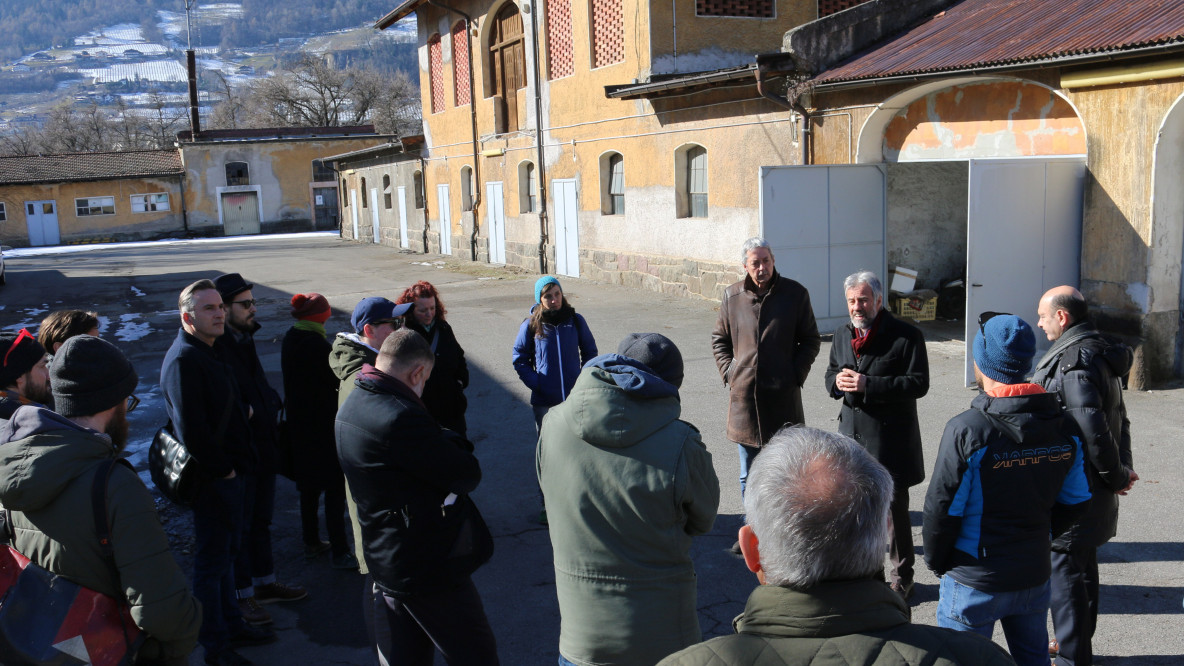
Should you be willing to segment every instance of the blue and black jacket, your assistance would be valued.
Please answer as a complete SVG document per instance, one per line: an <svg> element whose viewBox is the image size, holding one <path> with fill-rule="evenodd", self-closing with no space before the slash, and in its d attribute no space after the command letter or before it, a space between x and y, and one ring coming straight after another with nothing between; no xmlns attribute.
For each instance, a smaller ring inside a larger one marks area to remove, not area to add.
<svg viewBox="0 0 1184 666"><path fill-rule="evenodd" d="M563 402L571 392L584 364L599 354L594 338L583 317L573 311L570 317L556 325L543 323L543 337L535 337L530 330L530 315L522 322L513 347L512 360L513 366L523 383L532 391L531 405L552 407Z"/></svg>
<svg viewBox="0 0 1184 666"><path fill-rule="evenodd" d="M1048 394L1035 385L1017 385L1008 397L995 397L981 392L973 401L970 409L948 421L924 505L923 539L925 560L934 573L951 575L956 581L983 592L1004 592L1034 587L1048 580L1050 573L1050 545L1052 536L1065 530L1088 505L1090 493L1084 470L1081 438L1072 420L1064 417L1055 394Z"/></svg>

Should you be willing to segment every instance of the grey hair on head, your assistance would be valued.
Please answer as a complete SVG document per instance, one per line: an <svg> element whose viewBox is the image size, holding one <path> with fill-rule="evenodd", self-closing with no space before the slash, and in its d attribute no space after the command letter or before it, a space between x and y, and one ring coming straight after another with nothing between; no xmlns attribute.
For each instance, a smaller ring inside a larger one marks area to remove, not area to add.
<svg viewBox="0 0 1184 666"><path fill-rule="evenodd" d="M873 271L862 270L848 276L843 282L844 294L851 289L861 284L866 284L872 291L874 300L880 303L882 308L884 304L882 283Z"/></svg>
<svg viewBox="0 0 1184 666"><path fill-rule="evenodd" d="M178 302L179 309L182 314L186 313L193 314L195 305L195 294L201 291L212 290L216 290L217 288L214 282L208 279L201 279L191 284L184 288L179 297Z"/></svg>
<svg viewBox="0 0 1184 666"><path fill-rule="evenodd" d="M768 584L806 590L825 581L868 578L882 569L885 548L888 542L888 517L894 482L889 472L857 443L845 436L803 426L789 426L779 431L762 449L751 468L744 499L747 523L757 536L761 566Z"/></svg>
<svg viewBox="0 0 1184 666"><path fill-rule="evenodd" d="M748 261L748 253L753 250L759 248L764 248L768 249L772 252L768 242L763 238L758 236L747 239L742 246L742 265L746 265Z"/></svg>

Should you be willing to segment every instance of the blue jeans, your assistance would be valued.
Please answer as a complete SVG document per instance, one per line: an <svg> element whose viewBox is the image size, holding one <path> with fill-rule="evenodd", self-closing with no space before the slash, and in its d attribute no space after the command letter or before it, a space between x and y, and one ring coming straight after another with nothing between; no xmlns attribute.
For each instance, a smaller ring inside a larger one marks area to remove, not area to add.
<svg viewBox="0 0 1184 666"><path fill-rule="evenodd" d="M195 538L194 576L193 581L194 595L202 604L203 618L198 640L209 656L215 655L228 647L231 631L240 628L243 622L236 599L232 564L239 549L243 522L243 498L245 483L241 475L231 479L216 479L208 481L199 491L193 506Z"/></svg>
<svg viewBox="0 0 1184 666"><path fill-rule="evenodd" d="M1018 666L1049 666L1047 620L1050 598L1050 586L1048 582L1031 588L1016 591L988 593L961 584L948 574L941 578L939 589L939 600L936 616L938 626L963 631L970 631L991 639L996 619L1000 621L1007 641L1009 651Z"/></svg>
<svg viewBox="0 0 1184 666"><path fill-rule="evenodd" d="M244 513L242 544L234 564L234 574L237 597L242 598L254 596L254 584L264 585L275 581L270 529L274 511L275 474L251 474L242 475L245 484L243 501Z"/></svg>
<svg viewBox="0 0 1184 666"><path fill-rule="evenodd" d="M760 449L737 443L740 463L740 483L742 498L743 499L746 486L746 482L751 465L759 453Z"/></svg>
<svg viewBox="0 0 1184 666"><path fill-rule="evenodd" d="M572 662L567 660L561 653L558 658L558 666L578 666Z"/></svg>

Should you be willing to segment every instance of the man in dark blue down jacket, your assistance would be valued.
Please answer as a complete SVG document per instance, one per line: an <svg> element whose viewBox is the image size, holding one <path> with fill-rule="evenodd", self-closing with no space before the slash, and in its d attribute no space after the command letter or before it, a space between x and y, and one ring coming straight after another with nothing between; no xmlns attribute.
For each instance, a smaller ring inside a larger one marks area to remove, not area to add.
<svg viewBox="0 0 1184 666"><path fill-rule="evenodd" d="M232 666L251 663L233 650L234 646L256 645L277 640L274 631L245 624L236 599L232 565L240 543L244 506L243 475L253 472L258 460L251 438L248 405L242 400L232 369L213 344L224 333L225 315L222 298L211 280L200 280L186 287L178 298L182 325L162 364L160 382L172 431L199 464L203 478L192 506L196 546L193 582L194 594L203 605L203 620L198 640L204 649L206 663Z"/></svg>
<svg viewBox="0 0 1184 666"><path fill-rule="evenodd" d="M1086 472L1093 495L1088 511L1052 544L1051 611L1056 638L1049 644L1058 666L1087 666L1093 662L1092 639L1097 624L1099 589L1097 549L1116 534L1119 504L1118 495L1125 495L1139 477L1133 469L1129 424L1122 396L1122 379L1130 370L1134 355L1128 346L1105 339L1088 320L1088 306L1083 296L1074 287L1062 286L1048 291L1038 304L1039 326L1053 344L1036 366L1032 381L1057 395L1065 411L1083 436Z"/></svg>
<svg viewBox="0 0 1184 666"><path fill-rule="evenodd" d="M1084 471L1082 444L1063 415L1056 397L1037 385L1024 382L1036 349L1032 327L1015 315L984 313L973 348L977 383L983 392L973 400L970 409L952 418L946 427L925 502L923 532L925 558L930 568L941 577L937 618L938 626L974 632L990 638L996 619L1001 622L1010 651L1017 664L1048 666L1046 621L1050 596L1049 575L1050 533L1061 534L1087 505L1090 495Z"/></svg>
<svg viewBox="0 0 1184 666"><path fill-rule="evenodd" d="M455 535L444 523L445 508L468 500L456 496L471 493L481 481L481 469L469 443L456 435L445 435L419 399L434 362L434 354L423 336L407 328L390 334L380 347L375 367L365 363L355 379L356 387L339 410L335 426L338 457L356 505L363 538L363 554L374 582L374 595L382 600L386 615L373 619L387 630L375 632L379 663L406 666L431 666L437 647L449 665L497 666L496 643L476 588L470 579L473 567L458 568L449 558Z"/></svg>

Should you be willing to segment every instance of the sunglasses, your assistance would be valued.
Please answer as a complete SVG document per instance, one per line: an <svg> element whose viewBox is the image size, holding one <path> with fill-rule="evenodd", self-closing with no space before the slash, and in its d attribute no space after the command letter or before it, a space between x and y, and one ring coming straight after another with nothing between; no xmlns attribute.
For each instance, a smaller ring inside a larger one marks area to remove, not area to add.
<svg viewBox="0 0 1184 666"><path fill-rule="evenodd" d="M402 327L404 323L404 317L395 317L391 318L379 319L371 322L371 326L379 326L385 324L390 324L397 328Z"/></svg>
<svg viewBox="0 0 1184 666"><path fill-rule="evenodd" d="M242 306L245 309L249 309L257 304L257 299L249 299L247 300L233 301L233 304Z"/></svg>
<svg viewBox="0 0 1184 666"><path fill-rule="evenodd" d="M978 324L980 329L980 333L985 334L984 325L991 319L997 316L1006 315L1010 315L1011 313L988 311L979 314Z"/></svg>
<svg viewBox="0 0 1184 666"><path fill-rule="evenodd" d="M139 405L141 401L138 397L133 394L128 397L126 403L126 412L131 413Z"/></svg>

